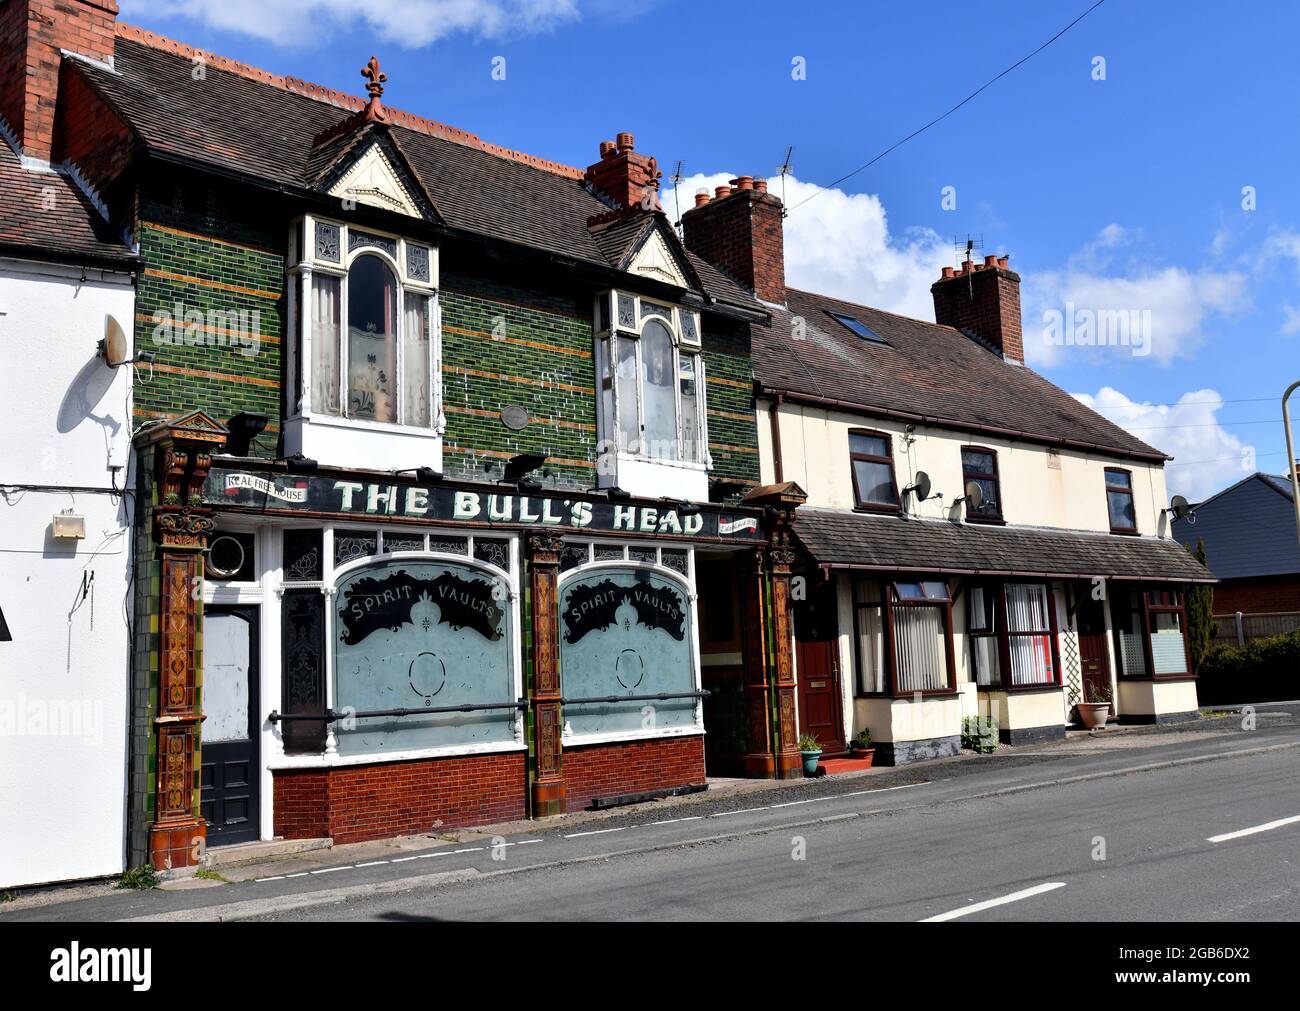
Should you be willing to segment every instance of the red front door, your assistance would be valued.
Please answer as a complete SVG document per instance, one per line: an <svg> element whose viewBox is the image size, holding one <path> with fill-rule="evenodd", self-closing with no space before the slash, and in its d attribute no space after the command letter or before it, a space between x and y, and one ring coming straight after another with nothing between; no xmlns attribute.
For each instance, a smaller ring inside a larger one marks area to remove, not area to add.
<svg viewBox="0 0 1300 1011"><path fill-rule="evenodd" d="M1110 672L1103 602L1092 599L1091 594L1085 590L1086 595L1082 599L1078 609L1076 619L1082 677L1083 701L1107 697L1110 690ZM1113 700L1109 712L1114 715Z"/></svg>
<svg viewBox="0 0 1300 1011"><path fill-rule="evenodd" d="M838 659L837 598L834 581L808 591L808 599L793 604L800 732L814 735L826 754L839 754L845 750Z"/></svg>

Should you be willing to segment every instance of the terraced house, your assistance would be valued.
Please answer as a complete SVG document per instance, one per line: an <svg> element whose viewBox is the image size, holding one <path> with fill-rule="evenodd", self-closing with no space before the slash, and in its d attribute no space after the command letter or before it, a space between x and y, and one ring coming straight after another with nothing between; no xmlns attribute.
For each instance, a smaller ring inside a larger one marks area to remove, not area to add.
<svg viewBox="0 0 1300 1011"><path fill-rule="evenodd" d="M627 132L600 143L585 170L535 158L387 105L400 86L371 58L360 98L234 62L117 22L113 0L10 0L2 105L18 151L39 137L113 233L129 235L137 284L133 309L131 657L121 679L127 725L125 864L180 868L212 846L277 837L357 841L601 806L703 788L709 774L798 777L801 729L835 755L864 728L892 763L954 751L964 715L992 714L1011 742L1060 734L1086 684L1119 681L1113 704L1122 718L1164 719L1196 710L1182 639L1181 586L1209 576L1166 537L1161 454L1099 418L1020 364L1017 278L1002 260L937 283L937 326L786 289L780 201L752 176L700 197L675 231L658 205L659 168Z"/></svg>
<svg viewBox="0 0 1300 1011"><path fill-rule="evenodd" d="M762 775L799 774L788 628L790 489L760 489L749 327L771 315L751 291L684 247L658 206L659 168L625 133L601 144L587 170L545 162L385 105L386 76L374 58L364 69L366 97L357 98L232 62L118 23L112 1L32 2L5 6L20 57L5 79L9 107L29 110L14 132L20 148L46 123L54 156L139 250L134 322L134 632L131 664L126 863L176 867L198 861L205 847L275 836L356 840L534 815L703 787L708 761Z"/></svg>

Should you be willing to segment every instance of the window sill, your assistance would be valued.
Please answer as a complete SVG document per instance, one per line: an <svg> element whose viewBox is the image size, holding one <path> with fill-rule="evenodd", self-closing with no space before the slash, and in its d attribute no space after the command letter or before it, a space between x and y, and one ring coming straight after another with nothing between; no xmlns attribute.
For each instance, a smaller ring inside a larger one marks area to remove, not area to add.
<svg viewBox="0 0 1300 1011"><path fill-rule="evenodd" d="M657 458L620 451L616 454L618 462L629 462L670 467L685 470L705 472L710 469L707 463L695 461L684 461L666 458Z"/></svg>
<svg viewBox="0 0 1300 1011"><path fill-rule="evenodd" d="M279 771L309 768L326 768L365 765L379 765L433 759L526 751L528 745L515 741L507 743L498 742L358 755L325 754L295 755L277 754L266 764L270 771Z"/></svg>
<svg viewBox="0 0 1300 1011"><path fill-rule="evenodd" d="M864 505L855 505L853 511L858 513L884 515L901 515L901 507L884 505L880 506Z"/></svg>
<svg viewBox="0 0 1300 1011"><path fill-rule="evenodd" d="M965 520L966 524L993 526L1007 526L1006 520L1001 517L981 517L966 515Z"/></svg>
<svg viewBox="0 0 1300 1011"><path fill-rule="evenodd" d="M351 431L367 431L380 433L431 438L440 438L440 433L436 427L407 425L310 412L306 412L285 419L286 425L294 422L320 426L333 427Z"/></svg>
<svg viewBox="0 0 1300 1011"><path fill-rule="evenodd" d="M1140 536L1139 530L1135 529L1117 529L1113 528L1109 531L1112 535L1125 536Z"/></svg>
<svg viewBox="0 0 1300 1011"><path fill-rule="evenodd" d="M1118 679L1122 682L1140 683L1145 682L1182 682L1199 680L1195 674L1185 673L1153 675L1129 676L1121 674Z"/></svg>
<svg viewBox="0 0 1300 1011"><path fill-rule="evenodd" d="M1049 693L1062 691L1063 686L1058 683L1054 684L1038 683L1039 684L1003 686L999 685L977 685L977 691L985 693L1002 692L1013 694L1036 693Z"/></svg>
<svg viewBox="0 0 1300 1011"><path fill-rule="evenodd" d="M653 730L610 731L591 734L563 734L561 740L562 747L566 749L598 744L625 743L691 736L701 736L705 734L705 729L697 724L691 726L660 728Z"/></svg>

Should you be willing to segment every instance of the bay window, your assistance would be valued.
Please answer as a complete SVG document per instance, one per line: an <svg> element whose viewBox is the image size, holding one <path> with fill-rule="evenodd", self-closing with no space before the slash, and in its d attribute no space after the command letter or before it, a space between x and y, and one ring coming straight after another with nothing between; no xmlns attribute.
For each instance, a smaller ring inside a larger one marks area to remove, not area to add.
<svg viewBox="0 0 1300 1011"><path fill-rule="evenodd" d="M622 292L604 292L596 298L596 354L599 385L601 439L619 454L651 461L712 466L707 447L707 423L704 390L704 364L700 353L699 320L694 312Z"/></svg>
<svg viewBox="0 0 1300 1011"><path fill-rule="evenodd" d="M993 689L1059 686L1059 657L1054 595L1048 585L1039 583L1009 583L972 585L968 592L968 634L974 679L981 688Z"/></svg>
<svg viewBox="0 0 1300 1011"><path fill-rule="evenodd" d="M858 579L854 587L855 630L858 694L902 697L955 691L952 630L952 602L947 583L940 580L907 581L883 584L871 579Z"/></svg>
<svg viewBox="0 0 1300 1011"><path fill-rule="evenodd" d="M1127 679L1150 679L1188 677L1191 673L1188 646L1185 633L1186 619L1184 596L1180 591L1164 589L1141 590L1130 589L1117 592L1111 597L1111 617L1120 676Z"/></svg>
<svg viewBox="0 0 1300 1011"><path fill-rule="evenodd" d="M291 298L294 386L298 392L290 411L296 417L325 419L332 418L426 430L440 427L436 250L418 243L308 216L294 228Z"/></svg>

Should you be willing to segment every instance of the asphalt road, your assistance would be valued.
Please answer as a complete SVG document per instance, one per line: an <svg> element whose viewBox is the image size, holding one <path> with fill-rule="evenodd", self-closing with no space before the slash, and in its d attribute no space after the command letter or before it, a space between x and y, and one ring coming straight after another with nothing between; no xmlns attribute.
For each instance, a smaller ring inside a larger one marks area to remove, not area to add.
<svg viewBox="0 0 1300 1011"><path fill-rule="evenodd" d="M599 816L525 825L525 833L349 858L341 850L283 862L262 878L191 891L120 892L0 907L0 923L39 920L76 921L258 919L272 920L591 919L915 920L956 914L964 920L1296 920L1300 913L1300 707L1260 717L1257 728L1245 732L1235 717L885 771L862 778L835 777L722 797L703 795ZM1218 843L1207 840L1290 818L1297 820Z"/></svg>
<svg viewBox="0 0 1300 1011"><path fill-rule="evenodd" d="M840 811L836 820L778 826L681 846L586 859L437 886L264 915L259 919L416 921L423 920L918 920L961 912L971 906L1029 892L1017 900L952 917L977 920L1300 920L1300 751L1289 750L979 799L922 803L871 813L873 796L858 797L860 811ZM1208 839L1287 819L1292 823L1216 843ZM698 838L722 835L715 824L699 827Z"/></svg>

